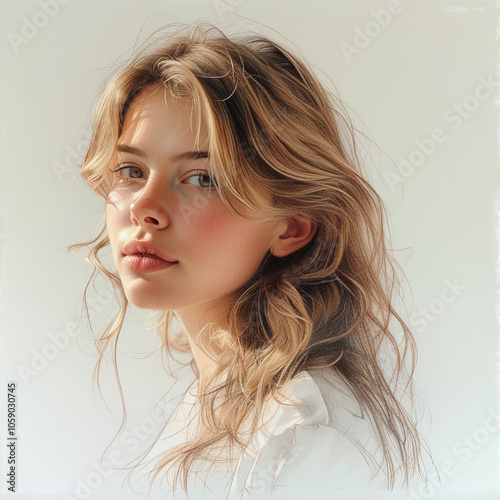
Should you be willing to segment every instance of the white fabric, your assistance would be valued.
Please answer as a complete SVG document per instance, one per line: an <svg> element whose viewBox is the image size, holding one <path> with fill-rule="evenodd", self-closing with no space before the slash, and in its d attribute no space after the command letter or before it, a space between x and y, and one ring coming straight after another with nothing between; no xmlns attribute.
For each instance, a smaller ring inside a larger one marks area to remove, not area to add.
<svg viewBox="0 0 500 500"><path fill-rule="evenodd" d="M330 372L313 371L300 373L282 391L283 398L279 402L273 399L267 402L262 417L262 424L243 454L229 464L212 466L207 477L190 481L187 498L192 499L201 497L236 500L260 498L299 498L358 498L348 496L349 490L359 491L369 487L372 471L359 450L369 448L369 453L376 454L376 447L370 435L367 423L360 415L359 407L341 379ZM198 422L196 381L187 392L169 420L165 429L149 455L150 460L155 460L166 452L183 443L191 436ZM341 497L334 494L343 491ZM181 494L174 498L186 498Z"/></svg>

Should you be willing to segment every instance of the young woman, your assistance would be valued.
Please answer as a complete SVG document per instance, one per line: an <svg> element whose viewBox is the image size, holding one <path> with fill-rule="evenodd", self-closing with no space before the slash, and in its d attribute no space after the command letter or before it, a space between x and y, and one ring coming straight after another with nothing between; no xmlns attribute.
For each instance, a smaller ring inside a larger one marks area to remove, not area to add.
<svg viewBox="0 0 500 500"><path fill-rule="evenodd" d="M128 304L163 313L159 326L165 348L191 349L197 379L180 403L144 464L151 469L151 478L167 478L167 488L200 489L239 498L270 492L296 493L300 489L334 492L340 488L362 489L373 479L391 488L398 482L404 484L421 469L421 443L414 422L401 401L410 396L415 347L411 334L392 306L396 280L384 237L384 214L382 201L362 176L341 130L347 124L336 103L304 63L268 38L229 39L216 30L197 27L148 48L110 80L95 108L93 135L81 172L90 187L106 199L107 230L91 242L90 261L112 281L123 297L121 313L101 338L101 354L117 341ZM110 243L117 272L104 269L97 253ZM380 364L391 352L392 365Z"/></svg>

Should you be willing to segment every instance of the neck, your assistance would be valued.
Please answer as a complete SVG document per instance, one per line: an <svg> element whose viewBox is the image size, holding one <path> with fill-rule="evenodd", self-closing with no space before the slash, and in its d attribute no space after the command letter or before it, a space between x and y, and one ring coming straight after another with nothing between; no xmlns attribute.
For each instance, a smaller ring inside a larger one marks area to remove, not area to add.
<svg viewBox="0 0 500 500"><path fill-rule="evenodd" d="M217 307L213 305L209 306L198 305L198 306L176 311L174 311L188 339L194 360L197 366L199 374L199 386L203 385L215 371L219 365L218 360L221 353L210 341L211 334L218 329L223 327L222 318L225 311L220 305Z"/></svg>

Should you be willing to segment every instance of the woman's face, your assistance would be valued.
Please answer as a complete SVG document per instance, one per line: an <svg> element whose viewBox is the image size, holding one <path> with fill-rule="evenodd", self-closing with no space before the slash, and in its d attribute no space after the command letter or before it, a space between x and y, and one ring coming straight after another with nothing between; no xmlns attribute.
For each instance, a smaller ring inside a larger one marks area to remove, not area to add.
<svg viewBox="0 0 500 500"><path fill-rule="evenodd" d="M217 194L211 172L206 124L201 123L199 141L196 141L197 124L191 122L191 108L185 101L175 100L162 90L147 88L136 96L127 113L122 133L118 141L113 166L113 179L106 206L107 226L114 259L128 300L137 307L155 310L192 311L209 311L212 304L222 299L249 280L278 236L277 224L255 222L238 218L228 211Z"/></svg>

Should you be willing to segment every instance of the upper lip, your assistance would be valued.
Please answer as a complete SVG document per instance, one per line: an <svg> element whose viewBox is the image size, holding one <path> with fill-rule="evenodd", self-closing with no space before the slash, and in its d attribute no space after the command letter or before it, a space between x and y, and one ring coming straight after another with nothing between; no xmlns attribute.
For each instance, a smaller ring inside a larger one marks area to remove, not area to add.
<svg viewBox="0 0 500 500"><path fill-rule="evenodd" d="M178 261L169 256L155 245L150 242L138 240L133 240L126 243L123 247L123 253L126 255L147 254L152 255L168 262L176 262Z"/></svg>

